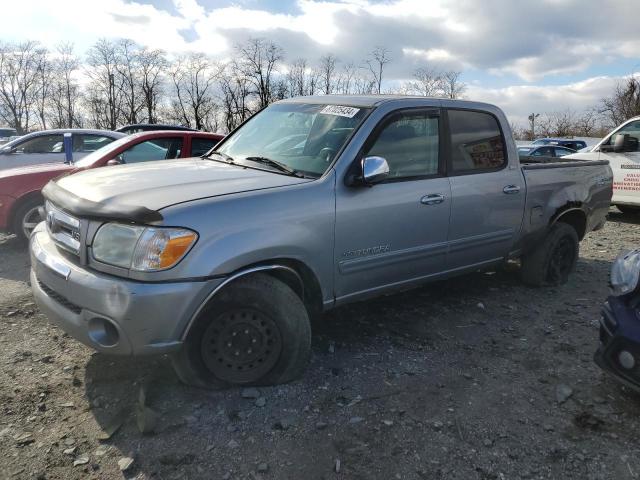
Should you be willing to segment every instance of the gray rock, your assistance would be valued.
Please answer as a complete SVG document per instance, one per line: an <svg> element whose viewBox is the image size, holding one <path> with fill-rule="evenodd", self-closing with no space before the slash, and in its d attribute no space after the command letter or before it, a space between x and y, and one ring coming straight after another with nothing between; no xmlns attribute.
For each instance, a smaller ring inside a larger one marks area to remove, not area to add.
<svg viewBox="0 0 640 480"><path fill-rule="evenodd" d="M139 405L136 409L136 423L138 428L141 433L146 434L153 432L157 424L158 414L153 410L148 407L142 406Z"/></svg>
<svg viewBox="0 0 640 480"><path fill-rule="evenodd" d="M432 425L435 431L440 431L444 426L443 422L439 421L434 421Z"/></svg>
<svg viewBox="0 0 640 480"><path fill-rule="evenodd" d="M254 388L250 387L252 388L246 388L242 389L241 393L241 397L245 399L256 399L260 397L260 393L258 389Z"/></svg>
<svg viewBox="0 0 640 480"><path fill-rule="evenodd" d="M336 473L340 473L341 467L341 463L340 459L336 459L335 464L335 471Z"/></svg>
<svg viewBox="0 0 640 480"><path fill-rule="evenodd" d="M233 439L227 443L227 447L231 449L236 449L240 447L240 443Z"/></svg>
<svg viewBox="0 0 640 480"><path fill-rule="evenodd" d="M288 418L284 418L279 420L274 424L274 429L284 430L288 430L293 424L293 423L292 419Z"/></svg>
<svg viewBox="0 0 640 480"><path fill-rule="evenodd" d="M73 465L73 466L77 466L84 465L88 463L89 463L89 456L87 455L81 455L74 460Z"/></svg>
<svg viewBox="0 0 640 480"><path fill-rule="evenodd" d="M555 392L557 403L561 404L565 402L572 396L573 392L572 388L565 384L557 384Z"/></svg>
<svg viewBox="0 0 640 480"><path fill-rule="evenodd" d="M120 470L120 471L124 472L130 469L134 462L134 459L130 457L123 457L119 459L117 463Z"/></svg>
<svg viewBox="0 0 640 480"><path fill-rule="evenodd" d="M260 397L255 400L255 405L258 407L264 407L266 404L266 398L264 397Z"/></svg>
<svg viewBox="0 0 640 480"><path fill-rule="evenodd" d="M64 449L62 453L66 455L71 455L75 454L76 448L77 447L70 447L72 448Z"/></svg>
<svg viewBox="0 0 640 480"><path fill-rule="evenodd" d="M257 467L257 471L261 473L265 473L268 472L269 468L269 465L265 462L261 462Z"/></svg>
<svg viewBox="0 0 640 480"><path fill-rule="evenodd" d="M316 425L315 425L318 430L322 430L328 427L328 423L324 422L317 422Z"/></svg>
<svg viewBox="0 0 640 480"><path fill-rule="evenodd" d="M365 420L363 419L365 418L356 416L357 417L351 417L349 421L350 424L356 424L361 422Z"/></svg>

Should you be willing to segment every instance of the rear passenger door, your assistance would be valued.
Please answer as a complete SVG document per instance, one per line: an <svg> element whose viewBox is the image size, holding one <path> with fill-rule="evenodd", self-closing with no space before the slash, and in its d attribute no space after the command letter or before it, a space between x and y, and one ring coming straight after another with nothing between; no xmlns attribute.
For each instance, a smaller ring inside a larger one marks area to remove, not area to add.
<svg viewBox="0 0 640 480"><path fill-rule="evenodd" d="M452 192L451 221L449 232L449 253L448 264L450 269L460 269L474 265L486 264L503 258L513 245L521 224L525 199L525 187L521 169L515 165L509 166L505 140L497 118L488 112L448 109L447 114L448 124L449 158L448 169Z"/></svg>
<svg viewBox="0 0 640 480"><path fill-rule="evenodd" d="M441 272L446 268L446 244L451 201L449 181L444 174L444 163L441 152L441 127L439 111L432 109L414 109L395 112L382 121L367 140L357 161L366 156L382 156L389 164L389 175L385 181L371 186L347 186L340 180L336 186L335 264L335 293L338 300L345 300Z"/></svg>

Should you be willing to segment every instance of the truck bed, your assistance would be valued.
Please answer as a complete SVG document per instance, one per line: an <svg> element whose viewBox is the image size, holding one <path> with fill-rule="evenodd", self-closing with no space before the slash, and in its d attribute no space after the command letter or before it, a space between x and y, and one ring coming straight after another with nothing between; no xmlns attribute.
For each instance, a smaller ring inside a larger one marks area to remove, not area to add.
<svg viewBox="0 0 640 480"><path fill-rule="evenodd" d="M588 166L607 165L609 161L603 160L582 160L573 158L569 159L564 159L561 157L532 157L526 156L520 158L520 163L524 171L525 170L543 169L552 168L558 168L577 167Z"/></svg>

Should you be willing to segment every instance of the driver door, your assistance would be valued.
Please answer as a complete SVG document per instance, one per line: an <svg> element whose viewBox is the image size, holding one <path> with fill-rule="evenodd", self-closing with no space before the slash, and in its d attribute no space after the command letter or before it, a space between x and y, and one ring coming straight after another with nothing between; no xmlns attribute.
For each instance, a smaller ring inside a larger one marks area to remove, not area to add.
<svg viewBox="0 0 640 480"><path fill-rule="evenodd" d="M366 143L361 156L382 156L389 164L389 175L385 180L372 186L348 186L340 180L336 189L335 264L335 294L337 301L350 299L431 276L446 270L447 240L451 202L450 180L444 175L444 164L441 151L439 110L430 109L413 109L394 113L382 121Z"/></svg>

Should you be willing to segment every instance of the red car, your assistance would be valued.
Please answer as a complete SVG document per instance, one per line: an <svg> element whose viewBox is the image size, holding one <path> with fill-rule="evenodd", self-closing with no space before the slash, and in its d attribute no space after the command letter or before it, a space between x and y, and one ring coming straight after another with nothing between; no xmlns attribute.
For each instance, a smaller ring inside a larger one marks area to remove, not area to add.
<svg viewBox="0 0 640 480"><path fill-rule="evenodd" d="M0 231L14 233L22 240L26 241L33 229L41 220L39 207L43 205L41 190L49 180L64 174L71 174L78 171L110 165L126 164L139 162L200 156L208 151L222 139L224 135L200 132L182 131L149 131L123 137L71 164L45 164L22 167L0 171Z"/></svg>

